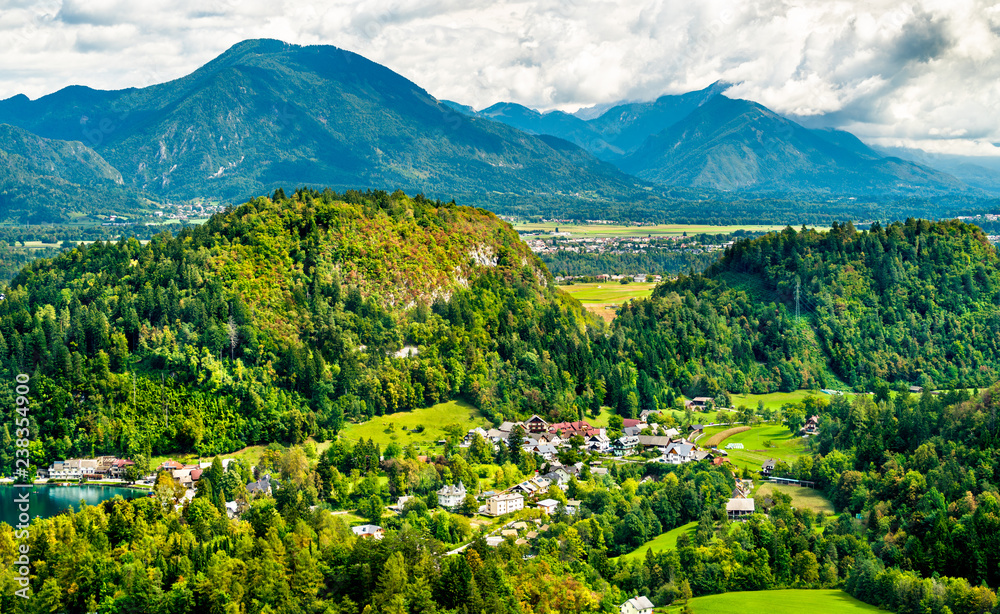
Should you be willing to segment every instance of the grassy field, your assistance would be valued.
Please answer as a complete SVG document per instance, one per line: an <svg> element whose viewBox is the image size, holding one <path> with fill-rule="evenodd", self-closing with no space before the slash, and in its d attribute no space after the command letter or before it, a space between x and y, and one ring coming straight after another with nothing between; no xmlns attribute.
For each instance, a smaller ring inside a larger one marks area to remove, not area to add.
<svg viewBox="0 0 1000 614"><path fill-rule="evenodd" d="M785 226L771 225L729 225L723 226L672 224L665 224L650 226L642 226L602 224L565 224L550 222L543 223L518 223L512 225L518 232L553 232L557 227L560 232L569 232L571 237L644 237L648 236L659 237L681 236L685 233L689 236L700 234L727 234L740 230L759 232L780 231Z"/></svg>
<svg viewBox="0 0 1000 614"><path fill-rule="evenodd" d="M809 509L815 512L823 511L826 515L833 515L835 511L830 501L817 489L782 484L764 483L759 487L754 495L755 498L761 498L773 491L778 491L790 495L792 499L792 506L801 509Z"/></svg>
<svg viewBox="0 0 1000 614"><path fill-rule="evenodd" d="M743 450L726 450L729 460L735 465L741 467L748 467L752 470L759 470L763 462L771 458L792 464L798 456L807 452L802 437L795 436L783 425L765 424L753 427L748 431L740 432L726 439L726 443L741 443L745 446ZM705 438L727 430L727 426L715 426L705 428ZM768 448L764 446L764 441L770 441L773 447Z"/></svg>
<svg viewBox="0 0 1000 614"><path fill-rule="evenodd" d="M706 439L703 445L708 446L719 445L728 438L739 433L750 430L750 427L746 426L740 426L736 427L733 427L717 433Z"/></svg>
<svg viewBox="0 0 1000 614"><path fill-rule="evenodd" d="M652 283L633 283L623 284L613 282L585 283L560 286L560 288L581 302L587 310L608 322L614 318L618 306L627 301L636 298L645 298L649 296L656 284Z"/></svg>
<svg viewBox="0 0 1000 614"><path fill-rule="evenodd" d="M728 593L698 597L691 600L689 605L694 614L732 614L736 612L743 614L798 614L807 612L829 614L858 614L866 612L880 612L878 608L855 599L842 590L792 590L781 590ZM664 612L680 612L681 606L660 610Z"/></svg>
<svg viewBox="0 0 1000 614"><path fill-rule="evenodd" d="M693 535L697 527L698 522L691 522L666 532L647 542L635 550L618 558L620 560L626 560L645 557L646 551L651 548L654 553L664 550L676 548L678 538L682 533L687 532L689 536Z"/></svg>
<svg viewBox="0 0 1000 614"><path fill-rule="evenodd" d="M791 392L779 392L763 394L730 394L731 403L735 407L742 405L749 407L756 407L759 401L763 401L766 408L773 409L780 409L783 404L803 401L808 396L812 396L825 399L829 402L833 397L817 390L798 390ZM852 395L847 395L850 399Z"/></svg>
<svg viewBox="0 0 1000 614"><path fill-rule="evenodd" d="M347 424L341 433L343 437L355 442L360 438L370 439L384 447L393 441L404 447L411 443L421 446L432 446L436 441L445 438L444 426L451 424L459 424L464 432L477 426L485 426L484 420L475 407L460 401L450 401L425 408L383 416L377 416L366 422L359 424ZM420 433L416 433L411 430L422 425L425 429Z"/></svg>

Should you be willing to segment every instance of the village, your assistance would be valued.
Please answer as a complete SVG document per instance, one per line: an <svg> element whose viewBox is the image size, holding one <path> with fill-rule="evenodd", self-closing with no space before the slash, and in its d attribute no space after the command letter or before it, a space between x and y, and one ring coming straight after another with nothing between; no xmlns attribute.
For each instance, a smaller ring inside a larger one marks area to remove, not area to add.
<svg viewBox="0 0 1000 614"><path fill-rule="evenodd" d="M735 242L731 241L716 244L697 241L692 237L679 235L666 237L660 236L639 237L635 236L609 237L590 236L572 237L570 233L556 231L551 233L533 232L521 233L522 238L532 251L538 254L548 254L560 251L567 251L579 253L608 254L643 254L650 250L681 251L696 254L709 253L723 250Z"/></svg>

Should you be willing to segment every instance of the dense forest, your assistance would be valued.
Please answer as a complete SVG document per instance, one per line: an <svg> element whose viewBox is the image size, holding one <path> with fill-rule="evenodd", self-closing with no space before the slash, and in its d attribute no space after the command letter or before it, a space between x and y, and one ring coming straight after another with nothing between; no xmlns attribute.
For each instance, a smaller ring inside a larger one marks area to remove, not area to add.
<svg viewBox="0 0 1000 614"><path fill-rule="evenodd" d="M333 437L344 422L430 405L462 394L489 416L541 413L577 417L576 391L587 388L590 345L582 308L551 286L548 272L507 225L485 211L382 192L336 194L302 189L290 197L259 198L172 236L164 232L144 246L132 238L113 243L99 242L31 263L12 280L0 308L0 361L11 383L16 372L30 372L43 401L31 415L36 427L31 460L40 466L55 458L106 453L149 456L174 451L229 452L251 444Z"/></svg>
<svg viewBox="0 0 1000 614"><path fill-rule="evenodd" d="M688 394L717 394L721 392L764 392L847 385L865 391L878 382L908 382L926 387L985 386L997 381L1000 361L1000 271L997 253L979 228L958 222L909 221L859 232L850 224L835 224L829 232L790 229L748 241L739 241L705 272L659 285L651 298L625 304L613 324L613 335L594 355L633 364L638 379L649 378L652 397L668 388ZM796 292L800 315L796 319Z"/></svg>

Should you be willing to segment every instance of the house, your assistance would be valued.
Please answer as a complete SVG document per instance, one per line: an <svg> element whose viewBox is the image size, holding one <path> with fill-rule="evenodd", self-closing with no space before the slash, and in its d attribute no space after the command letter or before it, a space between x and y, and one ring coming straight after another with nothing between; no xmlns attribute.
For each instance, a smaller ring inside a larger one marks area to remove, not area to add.
<svg viewBox="0 0 1000 614"><path fill-rule="evenodd" d="M684 444L672 443L664 453L664 457L667 463L678 465L696 460L696 450L694 446L689 444Z"/></svg>
<svg viewBox="0 0 1000 614"><path fill-rule="evenodd" d="M691 424L690 427L690 432L688 436L690 438L694 438L702 434L703 430L704 430L704 426L700 424Z"/></svg>
<svg viewBox="0 0 1000 614"><path fill-rule="evenodd" d="M923 388L920 386L910 386L909 388L909 392L912 393L916 394L920 394L923 392Z"/></svg>
<svg viewBox="0 0 1000 614"><path fill-rule="evenodd" d="M628 427L624 427L622 431L624 435L629 436L639 436L644 429L644 427L636 426L630 426Z"/></svg>
<svg viewBox="0 0 1000 614"><path fill-rule="evenodd" d="M663 430L662 435L667 437L674 438L678 438L680 435L680 431L675 428L670 428Z"/></svg>
<svg viewBox="0 0 1000 614"><path fill-rule="evenodd" d="M771 476L772 473L776 464L775 459L769 459L764 462L760 471L761 475L766 477Z"/></svg>
<svg viewBox="0 0 1000 614"><path fill-rule="evenodd" d="M655 448L662 453L666 451L673 443L669 437L661 436L648 436L638 435L638 444L642 449Z"/></svg>
<svg viewBox="0 0 1000 614"><path fill-rule="evenodd" d="M536 433L547 432L549 424L542 418L536 415L533 415L523 423L526 431L529 433Z"/></svg>
<svg viewBox="0 0 1000 614"><path fill-rule="evenodd" d="M714 399L711 397L695 397L689 401L685 401L685 408L690 408L694 410L706 410L710 404L714 404Z"/></svg>
<svg viewBox="0 0 1000 614"><path fill-rule="evenodd" d="M614 456L618 457L631 455L637 447L639 441L637 436L633 436L624 435L611 443L611 449Z"/></svg>
<svg viewBox="0 0 1000 614"><path fill-rule="evenodd" d="M647 425L644 420L639 419L625 418L622 422L623 429L626 428L638 426L641 428L645 428Z"/></svg>
<svg viewBox="0 0 1000 614"><path fill-rule="evenodd" d="M239 505L237 501L230 501L223 504L225 505L227 517L231 519L236 518L239 514Z"/></svg>
<svg viewBox="0 0 1000 614"><path fill-rule="evenodd" d="M518 423L508 421L504 421L497 430L509 434L514 428Z"/></svg>
<svg viewBox="0 0 1000 614"><path fill-rule="evenodd" d="M504 542L503 538L499 536L488 536L486 539L487 546L492 547L497 547Z"/></svg>
<svg viewBox="0 0 1000 614"><path fill-rule="evenodd" d="M554 514L560 504L560 502L553 499L545 499L538 502L536 506L548 515Z"/></svg>
<svg viewBox="0 0 1000 614"><path fill-rule="evenodd" d="M639 413L639 419L643 422L647 422L650 415L660 415L660 410L653 410L647 409L643 410Z"/></svg>
<svg viewBox="0 0 1000 614"><path fill-rule="evenodd" d="M819 416L810 416L801 430L800 428L800 433L808 434L812 434L818 432L819 420Z"/></svg>
<svg viewBox="0 0 1000 614"><path fill-rule="evenodd" d="M624 603L620 608L620 614L652 614L654 605L646 596L638 596Z"/></svg>
<svg viewBox="0 0 1000 614"><path fill-rule="evenodd" d="M563 439L568 439L576 435L586 437L594 432L599 431L585 421L575 421L573 422L562 422L554 424L549 427L549 432L557 434Z"/></svg>
<svg viewBox="0 0 1000 614"><path fill-rule="evenodd" d="M458 508L464 500L467 494L464 484L460 481L458 485L444 485L437 493L437 500L439 506L452 509Z"/></svg>
<svg viewBox="0 0 1000 614"><path fill-rule="evenodd" d="M187 489L193 487L194 483L199 480L202 473L202 471L198 465L184 465L179 469L175 469L171 471L171 476Z"/></svg>
<svg viewBox="0 0 1000 614"><path fill-rule="evenodd" d="M551 460L557 457L558 452L555 446L551 444L539 443L533 446L525 446L524 450L527 452L536 454L547 460Z"/></svg>
<svg viewBox="0 0 1000 614"><path fill-rule="evenodd" d="M270 495L272 491L272 487L269 475L265 475L258 480L250 483L246 485L247 490L250 495L257 494L261 494Z"/></svg>
<svg viewBox="0 0 1000 614"><path fill-rule="evenodd" d="M517 511L523 509L524 505L524 498L521 494L515 493L504 493L490 498L487 502L486 509L486 514L493 516L499 516Z"/></svg>
<svg viewBox="0 0 1000 614"><path fill-rule="evenodd" d="M96 464L95 473L99 476L104 477L108 475L113 464L118 459L113 456L101 456L96 459Z"/></svg>
<svg viewBox="0 0 1000 614"><path fill-rule="evenodd" d="M755 512L755 503L753 498L731 498L727 503L726 509L728 520L735 521L744 520Z"/></svg>
<svg viewBox="0 0 1000 614"><path fill-rule="evenodd" d="M362 525L360 526L352 527L352 532L360 538L381 540L384 536L384 532L383 528L377 525Z"/></svg>
<svg viewBox="0 0 1000 614"><path fill-rule="evenodd" d="M585 440L585 447L590 450L600 453L605 453L609 451L611 442L610 439L604 432L600 432L592 435Z"/></svg>
<svg viewBox="0 0 1000 614"><path fill-rule="evenodd" d="M115 459L115 460L110 467L108 473L109 477L116 479L124 479L127 468L136 465L134 461L126 459Z"/></svg>
<svg viewBox="0 0 1000 614"><path fill-rule="evenodd" d="M172 460L166 460L158 467L157 471L171 471L183 468L184 465L176 461Z"/></svg>
<svg viewBox="0 0 1000 614"><path fill-rule="evenodd" d="M531 495L542 489L541 487L533 478L522 482L510 488L508 492L519 493L525 495Z"/></svg>
<svg viewBox="0 0 1000 614"><path fill-rule="evenodd" d="M473 428L475 429L470 429L466 435L463 440L463 446L467 446L471 445L477 434L485 439L489 440L487 431L480 427Z"/></svg>

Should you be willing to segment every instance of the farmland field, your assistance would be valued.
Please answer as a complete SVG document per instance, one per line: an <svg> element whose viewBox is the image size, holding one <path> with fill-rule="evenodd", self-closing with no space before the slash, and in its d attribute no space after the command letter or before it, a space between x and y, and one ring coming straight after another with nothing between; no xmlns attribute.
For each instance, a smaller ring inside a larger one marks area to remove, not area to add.
<svg viewBox="0 0 1000 614"><path fill-rule="evenodd" d="M743 614L798 614L806 612L821 612L825 614L858 614L866 612L880 612L878 608L855 599L842 590L793 590L780 590L728 593L698 597L690 600L690 610L696 614L732 614L737 611ZM679 612L681 608L672 608L664 611Z"/></svg>
<svg viewBox="0 0 1000 614"><path fill-rule="evenodd" d="M649 296L656 284L652 283L634 283L622 284L612 281L610 282L585 283L560 286L560 288L581 302L586 309L609 322L613 319L618 305L635 298L645 298Z"/></svg>
<svg viewBox="0 0 1000 614"><path fill-rule="evenodd" d="M790 495L792 499L792 506L801 509L809 509L815 512L823 511L826 515L832 515L835 511L833 506L829 500L823 496L822 492L816 489L784 484L763 483L754 494L754 498L760 498L774 491L778 491Z"/></svg>
<svg viewBox="0 0 1000 614"><path fill-rule="evenodd" d="M752 470L759 470L763 462L771 458L778 460L783 460L790 465L794 462L796 458L806 452L803 438L794 435L783 425L766 424L753 427L749 430L731 436L726 439L726 443L741 443L745 446L743 450L726 450L729 460L735 465L741 467L748 467ZM714 426L705 428L705 438L727 430L728 426ZM770 441L773 447L765 447L764 441Z"/></svg>
<svg viewBox="0 0 1000 614"><path fill-rule="evenodd" d="M682 533L687 532L689 536L693 534L697 527L698 522L692 522L672 529L645 543L633 551L618 558L620 561L644 557L647 550L651 548L654 553L664 550L676 548L678 538Z"/></svg>
<svg viewBox="0 0 1000 614"><path fill-rule="evenodd" d="M648 236L659 237L682 236L685 232L689 236L700 234L727 234L742 230L757 232L781 231L785 226L773 225L731 225L723 226L701 225L667 224L644 226L601 224L566 224L551 222L543 223L520 223L512 224L515 230L522 232L553 232L557 227L560 232L569 232L571 237L626 237L631 236L644 237Z"/></svg>
<svg viewBox="0 0 1000 614"><path fill-rule="evenodd" d="M750 430L750 427L746 426L738 426L740 427L735 427L719 432L713 435L706 440L703 445L708 446L719 445L728 438L739 433Z"/></svg>
<svg viewBox="0 0 1000 614"><path fill-rule="evenodd" d="M357 424L347 423L340 435L353 442L360 438L370 439L384 447L393 440L403 448L410 443L420 446L433 445L437 440L445 438L444 427L450 424L459 424L464 432L477 426L484 426L485 422L476 408L462 401L449 401L426 408L375 417L363 423ZM421 425L425 429L419 434L411 430Z"/></svg>

